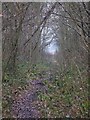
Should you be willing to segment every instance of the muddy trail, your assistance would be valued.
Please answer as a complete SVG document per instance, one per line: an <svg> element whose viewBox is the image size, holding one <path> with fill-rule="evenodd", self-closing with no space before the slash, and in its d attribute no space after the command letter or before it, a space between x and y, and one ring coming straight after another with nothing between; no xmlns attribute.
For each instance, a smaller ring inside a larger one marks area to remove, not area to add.
<svg viewBox="0 0 90 120"><path fill-rule="evenodd" d="M39 111L38 97L38 93L42 92L46 93L47 92L47 88L44 83L45 80L50 79L50 77L49 79L51 73L48 72L48 78L41 78L40 80L40 78L36 80L33 80L27 81L29 85L28 84L28 89L23 91L17 98L14 102L12 106L12 113L14 118L40 118L41 116L40 112Z"/></svg>

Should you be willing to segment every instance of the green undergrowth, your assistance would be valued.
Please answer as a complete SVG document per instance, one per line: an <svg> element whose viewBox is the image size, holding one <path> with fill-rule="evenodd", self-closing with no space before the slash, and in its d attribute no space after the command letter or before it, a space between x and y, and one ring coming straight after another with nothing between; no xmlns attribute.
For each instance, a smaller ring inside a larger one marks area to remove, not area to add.
<svg viewBox="0 0 90 120"><path fill-rule="evenodd" d="M13 115L11 114L12 112L12 104L14 101L22 91L27 89L28 87L28 83L27 81L33 80L37 80L37 78L40 79L47 76L45 76L46 71L50 70L49 69L48 65L46 64L42 64L40 63L30 66L29 63L24 62L19 64L16 67L16 72L12 74L7 70L7 72L4 73L4 79L2 81L2 91L3 89L2 95L3 93L2 100L2 105L3 111L2 109L3 114L2 112L4 118L9 118Z"/></svg>
<svg viewBox="0 0 90 120"><path fill-rule="evenodd" d="M3 116L8 118L12 116L11 114L10 114L12 110L11 109L13 101L15 100L22 91L27 89L28 87L27 81L33 80L46 79L42 82L44 82L46 89L46 91L42 92L38 92L38 101L39 109L42 118L53 118L70 117L87 117L88 113L89 104L90 104L88 101L88 80L85 72L81 72L84 71L80 69L80 71L74 66L70 66L65 73L59 73L61 72L57 69L58 70L52 69L52 68L50 64L43 63L38 63L31 66L30 67L28 63L21 63L17 65L17 70L16 74L12 75L8 72L6 72L4 77L2 85L3 85ZM57 71L59 72L54 72Z"/></svg>
<svg viewBox="0 0 90 120"><path fill-rule="evenodd" d="M15 75L14 73L12 74L9 72L8 71L4 73L4 77L2 81L2 109L3 107L2 112L2 114L4 118L9 118L13 115L11 114L12 108L12 104L16 98L17 98L21 91L26 89L27 83L26 78L28 77L23 73L26 71L25 67L26 69L26 65L22 64L18 64L20 65L17 65Z"/></svg>
<svg viewBox="0 0 90 120"><path fill-rule="evenodd" d="M69 68L67 72L63 77L61 77L57 74L55 75L55 79L52 80L54 81L44 81L45 84L48 90L43 93L39 93L38 98L40 102L39 104L41 105L39 110L41 111L42 115L42 117L55 118L72 117L76 118L77 117L84 118L88 117L88 111L90 104L88 100L88 80L89 79L85 78L85 73L84 73L81 78L76 68ZM84 79L81 79L82 78Z"/></svg>
<svg viewBox="0 0 90 120"><path fill-rule="evenodd" d="M30 72L27 72L27 76L29 81L30 79L33 80L37 79L35 80L48 77L48 73L50 70L50 66L49 65L44 63L42 64L43 63L40 63L36 64L30 67L32 68L28 71Z"/></svg>

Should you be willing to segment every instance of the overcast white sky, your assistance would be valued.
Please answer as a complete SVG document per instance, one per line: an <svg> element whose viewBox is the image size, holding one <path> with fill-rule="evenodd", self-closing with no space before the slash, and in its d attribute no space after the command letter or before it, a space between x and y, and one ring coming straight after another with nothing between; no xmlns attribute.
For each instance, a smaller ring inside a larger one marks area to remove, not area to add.
<svg viewBox="0 0 90 120"><path fill-rule="evenodd" d="M50 53L53 54L58 50L58 47L56 43L54 42L51 43L51 44L47 46L45 51Z"/></svg>

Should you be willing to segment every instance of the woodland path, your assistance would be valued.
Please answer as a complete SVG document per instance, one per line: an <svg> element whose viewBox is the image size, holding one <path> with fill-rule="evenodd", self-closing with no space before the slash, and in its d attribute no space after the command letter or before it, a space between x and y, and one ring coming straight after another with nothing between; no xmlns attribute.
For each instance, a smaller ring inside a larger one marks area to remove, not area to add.
<svg viewBox="0 0 90 120"><path fill-rule="evenodd" d="M27 83L29 84L28 90L24 91L20 96L19 95L16 101L14 101L12 108L12 112L14 117L17 118L40 118L41 115L40 114L38 109L39 107L37 101L38 103L38 92L46 92L47 90L47 88L43 82L45 79L46 78L42 78L42 79L35 80L31 80Z"/></svg>

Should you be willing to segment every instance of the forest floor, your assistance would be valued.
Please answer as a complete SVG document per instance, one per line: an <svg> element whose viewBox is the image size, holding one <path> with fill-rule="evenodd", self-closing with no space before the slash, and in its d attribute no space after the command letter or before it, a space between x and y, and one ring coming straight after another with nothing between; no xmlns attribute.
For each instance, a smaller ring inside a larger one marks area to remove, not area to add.
<svg viewBox="0 0 90 120"><path fill-rule="evenodd" d="M12 108L13 112L11 113L13 113L13 117L18 118L39 118L41 116L39 111L38 96L38 92L45 92L46 88L44 82L43 84L44 79L41 79L37 80L32 80L32 81L30 80L28 84L29 84L27 90L25 90L21 93L20 94L16 100L16 102L15 100Z"/></svg>
<svg viewBox="0 0 90 120"><path fill-rule="evenodd" d="M67 117L70 118L74 117L73 118L79 117L80 118L84 118L88 117L88 106L89 108L88 99L88 85L87 80L85 76L86 73L83 73L83 79L82 79L78 76L78 72L74 69L71 70L71 69L66 72L62 78L60 74L58 74L57 70L45 65L39 65L31 71L26 74L27 73L23 74L21 73L25 72L25 68L20 66L21 69L19 69L20 73L18 72L19 73L15 79L13 75L12 78L10 75L6 74L5 73L5 78L3 82L3 108L3 117L6 118L63 118Z"/></svg>

